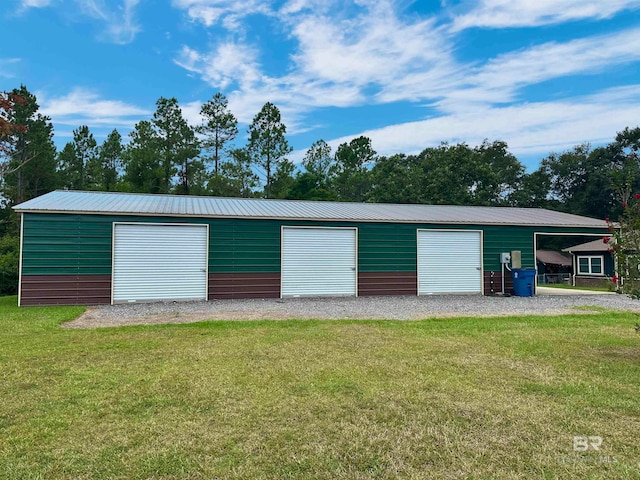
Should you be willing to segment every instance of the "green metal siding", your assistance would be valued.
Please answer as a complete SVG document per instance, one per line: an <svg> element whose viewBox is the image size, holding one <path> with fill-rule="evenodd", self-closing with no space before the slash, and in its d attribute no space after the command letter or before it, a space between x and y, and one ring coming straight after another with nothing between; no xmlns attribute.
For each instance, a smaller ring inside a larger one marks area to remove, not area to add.
<svg viewBox="0 0 640 480"><path fill-rule="evenodd" d="M359 272L416 272L416 229L437 229L484 230L484 271L500 271L499 252L522 250L522 267L534 267L533 236L535 231L549 233L582 233L605 234L607 229L573 229L531 227L415 224L290 221L246 219L209 219L166 217L24 213L23 275L111 274L112 222L193 223L210 225L209 262L209 273L280 273L280 233L282 225L345 226L358 227Z"/></svg>
<svg viewBox="0 0 640 480"><path fill-rule="evenodd" d="M485 271L497 271L501 270L500 257L500 253L518 250L522 252L522 268L535 267L534 260L534 249L533 245L534 239L533 235L535 230L529 227L506 227L488 226L484 228L484 253L483 262Z"/></svg>
<svg viewBox="0 0 640 480"><path fill-rule="evenodd" d="M415 272L417 263L416 240L416 226L407 224L357 224L359 231L358 237L359 267L359 272Z"/></svg>
<svg viewBox="0 0 640 480"><path fill-rule="evenodd" d="M22 275L66 275L111 274L111 224L98 216L51 214L24 214L23 225L23 256Z"/></svg>
<svg viewBox="0 0 640 480"><path fill-rule="evenodd" d="M207 219L210 226L209 273L275 273L280 272L280 223L266 220L222 219Z"/></svg>

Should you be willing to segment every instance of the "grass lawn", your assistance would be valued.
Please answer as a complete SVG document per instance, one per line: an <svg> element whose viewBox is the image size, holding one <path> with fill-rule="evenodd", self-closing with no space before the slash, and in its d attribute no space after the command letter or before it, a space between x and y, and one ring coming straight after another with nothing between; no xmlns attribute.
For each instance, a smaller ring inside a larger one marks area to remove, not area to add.
<svg viewBox="0 0 640 480"><path fill-rule="evenodd" d="M540 284L537 286L545 287L563 289L580 290L599 291L606 292L610 292L613 290L607 286L579 286L575 287L567 284L558 283L556 284ZM615 285L611 284L612 288Z"/></svg>
<svg viewBox="0 0 640 480"><path fill-rule="evenodd" d="M634 332L635 315L619 313L550 317L458 318L418 321L288 321L224 322L82 330L61 329L59 323L77 316L82 307L17 308L13 297L0 299L0 478L6 479L269 478L329 479L412 478L640 478L640 336ZM602 437L601 450L573 451L574 435Z"/></svg>

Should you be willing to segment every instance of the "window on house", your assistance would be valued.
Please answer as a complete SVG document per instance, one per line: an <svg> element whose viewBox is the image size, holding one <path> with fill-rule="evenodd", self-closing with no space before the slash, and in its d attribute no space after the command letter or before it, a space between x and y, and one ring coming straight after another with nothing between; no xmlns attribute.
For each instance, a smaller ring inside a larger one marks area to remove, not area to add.
<svg viewBox="0 0 640 480"><path fill-rule="evenodd" d="M603 267L604 261L604 256L578 256L578 274L591 275L604 275Z"/></svg>

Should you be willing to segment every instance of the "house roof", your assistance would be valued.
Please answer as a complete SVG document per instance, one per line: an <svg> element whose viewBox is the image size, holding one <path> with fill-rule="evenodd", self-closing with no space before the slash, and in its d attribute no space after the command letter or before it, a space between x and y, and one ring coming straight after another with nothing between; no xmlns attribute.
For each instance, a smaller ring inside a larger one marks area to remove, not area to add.
<svg viewBox="0 0 640 480"><path fill-rule="evenodd" d="M204 217L304 220L422 223L539 226L606 228L606 223L602 220L537 208L388 204L285 200L229 198L188 196L73 191L57 190L27 201L13 208L18 212L105 214Z"/></svg>
<svg viewBox="0 0 640 480"><path fill-rule="evenodd" d="M599 239L580 244L570 247L563 249L563 251L571 253L576 252L607 252L610 247L609 243L604 243L602 238Z"/></svg>
<svg viewBox="0 0 640 480"><path fill-rule="evenodd" d="M536 250L536 256L537 260L545 264L552 264L566 266L571 266L571 259L560 252L551 250Z"/></svg>

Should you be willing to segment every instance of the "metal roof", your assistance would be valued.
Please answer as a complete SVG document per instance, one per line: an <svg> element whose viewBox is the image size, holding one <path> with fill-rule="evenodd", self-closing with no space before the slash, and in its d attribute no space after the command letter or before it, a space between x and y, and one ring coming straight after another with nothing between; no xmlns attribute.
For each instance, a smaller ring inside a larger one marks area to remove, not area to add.
<svg viewBox="0 0 640 480"><path fill-rule="evenodd" d="M302 220L457 224L541 226L606 228L607 224L602 220L537 208L387 204L232 198L98 192L70 191L58 190L27 201L14 207L17 212L70 213L169 216Z"/></svg>
<svg viewBox="0 0 640 480"><path fill-rule="evenodd" d="M572 266L571 258L566 256L560 252L551 250L536 250L536 256L537 260L545 264L552 264L566 266Z"/></svg>
<svg viewBox="0 0 640 480"><path fill-rule="evenodd" d="M609 251L610 245L609 243L604 243L603 239L598 239L563 249L562 251L571 253L576 252L605 252Z"/></svg>

